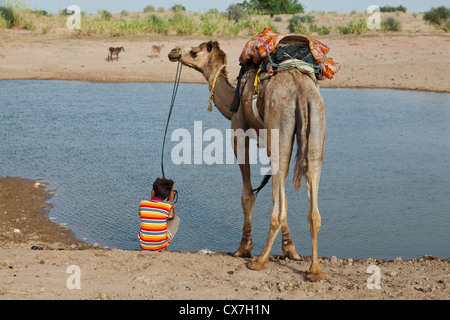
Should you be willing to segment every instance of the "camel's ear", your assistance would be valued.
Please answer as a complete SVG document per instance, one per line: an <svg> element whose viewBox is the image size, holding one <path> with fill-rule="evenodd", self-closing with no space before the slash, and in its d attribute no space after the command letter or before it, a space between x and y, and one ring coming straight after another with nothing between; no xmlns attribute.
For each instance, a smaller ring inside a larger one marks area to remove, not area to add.
<svg viewBox="0 0 450 320"><path fill-rule="evenodd" d="M217 41L209 41L207 44L207 48L208 52L211 52L213 48L219 48L219 45Z"/></svg>

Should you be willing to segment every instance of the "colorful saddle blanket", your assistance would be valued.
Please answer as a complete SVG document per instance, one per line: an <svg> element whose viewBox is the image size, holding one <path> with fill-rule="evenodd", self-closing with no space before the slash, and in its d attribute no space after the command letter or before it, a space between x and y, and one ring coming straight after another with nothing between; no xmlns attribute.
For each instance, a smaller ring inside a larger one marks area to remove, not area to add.
<svg viewBox="0 0 450 320"><path fill-rule="evenodd" d="M271 28L267 27L258 35L246 43L239 59L241 64L246 65L253 63L256 64L260 64L267 56L275 50L282 39L288 36L283 34L276 34ZM333 59L326 56L330 49L329 47L317 40L304 37L308 41L310 49L315 61L322 69L324 74L328 79L332 79L334 75L338 72L341 67L341 64Z"/></svg>

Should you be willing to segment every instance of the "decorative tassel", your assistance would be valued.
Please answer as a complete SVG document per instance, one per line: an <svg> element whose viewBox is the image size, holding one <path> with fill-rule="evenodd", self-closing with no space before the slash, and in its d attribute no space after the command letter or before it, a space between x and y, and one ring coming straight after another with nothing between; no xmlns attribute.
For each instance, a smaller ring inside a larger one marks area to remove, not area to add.
<svg viewBox="0 0 450 320"><path fill-rule="evenodd" d="M209 101L209 105L207 111L210 112L211 112L213 108L212 104L211 100L212 102L212 96L211 94Z"/></svg>

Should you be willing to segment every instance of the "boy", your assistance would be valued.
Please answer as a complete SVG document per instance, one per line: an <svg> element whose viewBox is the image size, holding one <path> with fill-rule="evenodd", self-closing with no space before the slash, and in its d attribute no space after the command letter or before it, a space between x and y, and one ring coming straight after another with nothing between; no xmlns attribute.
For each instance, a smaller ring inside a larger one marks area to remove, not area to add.
<svg viewBox="0 0 450 320"><path fill-rule="evenodd" d="M139 237L142 250L163 251L167 250L167 247L177 231L180 221L179 217L174 215L174 197L177 191L173 189L174 181L162 178L159 178L154 182L150 200L144 200L140 202L139 212L140 218L140 228Z"/></svg>

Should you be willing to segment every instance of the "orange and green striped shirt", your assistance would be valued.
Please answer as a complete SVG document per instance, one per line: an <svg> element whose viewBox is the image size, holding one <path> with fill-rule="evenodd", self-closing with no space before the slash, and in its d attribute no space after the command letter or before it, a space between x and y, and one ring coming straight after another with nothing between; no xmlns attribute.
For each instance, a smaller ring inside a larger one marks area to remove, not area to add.
<svg viewBox="0 0 450 320"><path fill-rule="evenodd" d="M151 200L144 200L140 202L139 212L140 216L140 229L139 236L141 248L144 250L148 250L159 251L165 248L170 243L172 236L167 228L167 219L173 218L173 213L171 203L153 197Z"/></svg>

